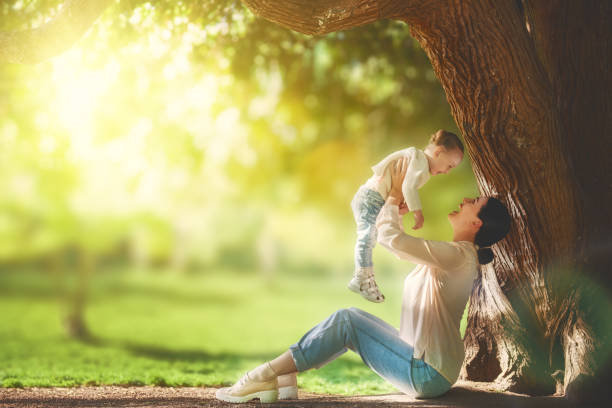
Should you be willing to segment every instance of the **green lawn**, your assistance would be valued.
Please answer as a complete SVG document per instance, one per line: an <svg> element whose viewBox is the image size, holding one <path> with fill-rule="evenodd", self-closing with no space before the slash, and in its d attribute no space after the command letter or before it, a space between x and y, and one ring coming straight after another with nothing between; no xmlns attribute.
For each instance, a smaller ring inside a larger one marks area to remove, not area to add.
<svg viewBox="0 0 612 408"><path fill-rule="evenodd" d="M64 304L60 299L48 274L30 272L0 273L0 383L3 387L26 386L67 386L100 384L194 386L229 384L236 380L243 372L285 350L312 326L338 308L355 306L376 314L397 327L400 313L402 277L381 274L378 279L387 297L384 304L371 304L344 288L349 276L323 277L277 278L270 282L260 275L225 271L192 275L182 275L170 272L139 272L115 271L99 273L94 277L86 318L94 337L92 341L82 342L67 339L62 328L61 317ZM394 389L368 369L354 353L350 352L320 370L312 370L299 376L300 387L309 391L345 394L390 392Z"/></svg>
<svg viewBox="0 0 612 408"><path fill-rule="evenodd" d="M284 351L312 326L339 308L355 306L370 312L398 327L403 276L379 274L378 280L388 299L384 304L373 304L345 289L348 276L324 277L278 277L271 281L259 275L225 271L192 275L182 275L170 272L139 272L115 271L99 273L94 277L86 317L94 338L86 343L67 339L60 320L65 304L57 294L55 282L47 274L30 272L0 273L0 385L4 387L97 385L101 384L191 386L230 384L245 371ZM354 353L350 352L324 368L300 374L299 386L307 391L344 394L389 392L394 389L365 366Z"/></svg>

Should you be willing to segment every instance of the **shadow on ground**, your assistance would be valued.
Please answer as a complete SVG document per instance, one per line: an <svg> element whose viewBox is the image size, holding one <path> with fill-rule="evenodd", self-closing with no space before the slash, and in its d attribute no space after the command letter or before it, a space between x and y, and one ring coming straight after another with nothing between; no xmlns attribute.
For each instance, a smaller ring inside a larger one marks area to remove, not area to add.
<svg viewBox="0 0 612 408"><path fill-rule="evenodd" d="M205 361L234 362L246 359L267 361L273 358L278 354L270 353L243 353L235 352L229 353L225 352L221 353L217 353L209 352L204 349L176 349L155 345L123 340L106 339L95 337L83 339L83 342L91 346L102 347L113 347L122 349L127 351L134 356L143 357L165 361L184 362Z"/></svg>
<svg viewBox="0 0 612 408"><path fill-rule="evenodd" d="M86 344L96 347L111 347L123 349L134 356L178 363L184 362L191 364L195 362L201 363L205 366L198 366L196 371L191 370L191 366L180 368L186 373L195 372L199 374L207 374L213 371L226 372L231 372L243 367L245 361L251 362L250 368L263 362L271 360L281 352L273 353L241 352L210 352L203 348L199 349L177 349L125 340L91 337L83 340ZM334 361L333 370L321 370L317 373L326 381L334 383L340 379L344 382L358 382L363 379L364 371L373 378L377 378L375 374L371 373L362 362L358 360L341 358ZM230 385L237 378L228 378L225 384ZM145 385L136 383L130 385ZM186 386L195 384L182 384Z"/></svg>

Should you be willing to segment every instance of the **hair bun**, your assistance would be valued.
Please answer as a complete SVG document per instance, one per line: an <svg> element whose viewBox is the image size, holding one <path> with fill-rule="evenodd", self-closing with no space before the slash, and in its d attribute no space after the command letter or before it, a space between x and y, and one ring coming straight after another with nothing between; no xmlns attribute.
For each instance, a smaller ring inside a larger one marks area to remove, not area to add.
<svg viewBox="0 0 612 408"><path fill-rule="evenodd" d="M490 263L493 259L493 253L491 249L487 247L485 248L479 248L477 251L479 264L484 265Z"/></svg>

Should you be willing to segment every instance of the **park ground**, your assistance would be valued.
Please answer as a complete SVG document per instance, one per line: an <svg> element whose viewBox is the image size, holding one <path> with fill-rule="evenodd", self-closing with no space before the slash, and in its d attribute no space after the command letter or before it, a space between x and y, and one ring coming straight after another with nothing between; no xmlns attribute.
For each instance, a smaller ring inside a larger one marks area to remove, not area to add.
<svg viewBox="0 0 612 408"><path fill-rule="evenodd" d="M214 398L215 388L186 387L182 388L158 387L127 387L108 386L104 387L0 389L0 407L109 407L206 407L217 408L238 406L219 401ZM271 407L293 407L297 408L332 407L380 408L387 407L427 407L470 408L476 407L549 408L583 407L588 405L570 403L563 398L554 396L540 397L530 397L518 394L497 392L491 389L489 384L461 382L455 385L453 389L443 397L429 400L418 400L400 393L390 393L375 395L356 395L348 396L310 393L301 391L298 400L289 400L263 405ZM239 406L247 408L263 406L258 401Z"/></svg>
<svg viewBox="0 0 612 408"><path fill-rule="evenodd" d="M230 406L214 399L215 390L236 380L247 370L283 351L311 326L339 308L357 306L398 325L403 276L381 272L378 279L388 298L384 304L370 304L344 288L348 277L341 273L321 274L267 275L229 270L190 274L165 271L115 269L97 273L92 278L85 315L91 337L85 340L68 339L61 323L66 307L65 295L75 285L70 274L58 277L46 272L20 271L0 273L0 402L1 407L112 406L145 407ZM573 406L560 397L528 397L515 394L495 392L488 384L460 383L447 395L437 400L415 400L396 391L365 366L354 353L347 353L331 365L299 375L300 399L274 404L283 407L364 407L404 406L464 407L473 406L544 407Z"/></svg>

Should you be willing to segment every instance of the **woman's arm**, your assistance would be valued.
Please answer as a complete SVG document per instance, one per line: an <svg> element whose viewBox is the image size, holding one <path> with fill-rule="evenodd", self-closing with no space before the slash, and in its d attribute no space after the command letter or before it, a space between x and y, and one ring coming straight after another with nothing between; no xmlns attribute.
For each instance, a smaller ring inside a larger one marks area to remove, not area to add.
<svg viewBox="0 0 612 408"><path fill-rule="evenodd" d="M401 225L401 219L399 213L399 206L402 202L401 183L407 167L405 160L399 160L393 165L391 172L392 186L385 204L382 209L377 221L378 235L378 242L387 248L399 258L420 264L426 264L448 270L453 269L464 263L465 255L459 247L448 242L434 241L429 241L405 234Z"/></svg>
<svg viewBox="0 0 612 408"><path fill-rule="evenodd" d="M391 200L387 200L379 216L377 224L378 232L378 242L399 258L418 264L425 264L447 270L453 269L462 265L465 260L465 255L459 247L448 242L440 241L430 241L408 235L403 232L400 219L398 205Z"/></svg>

